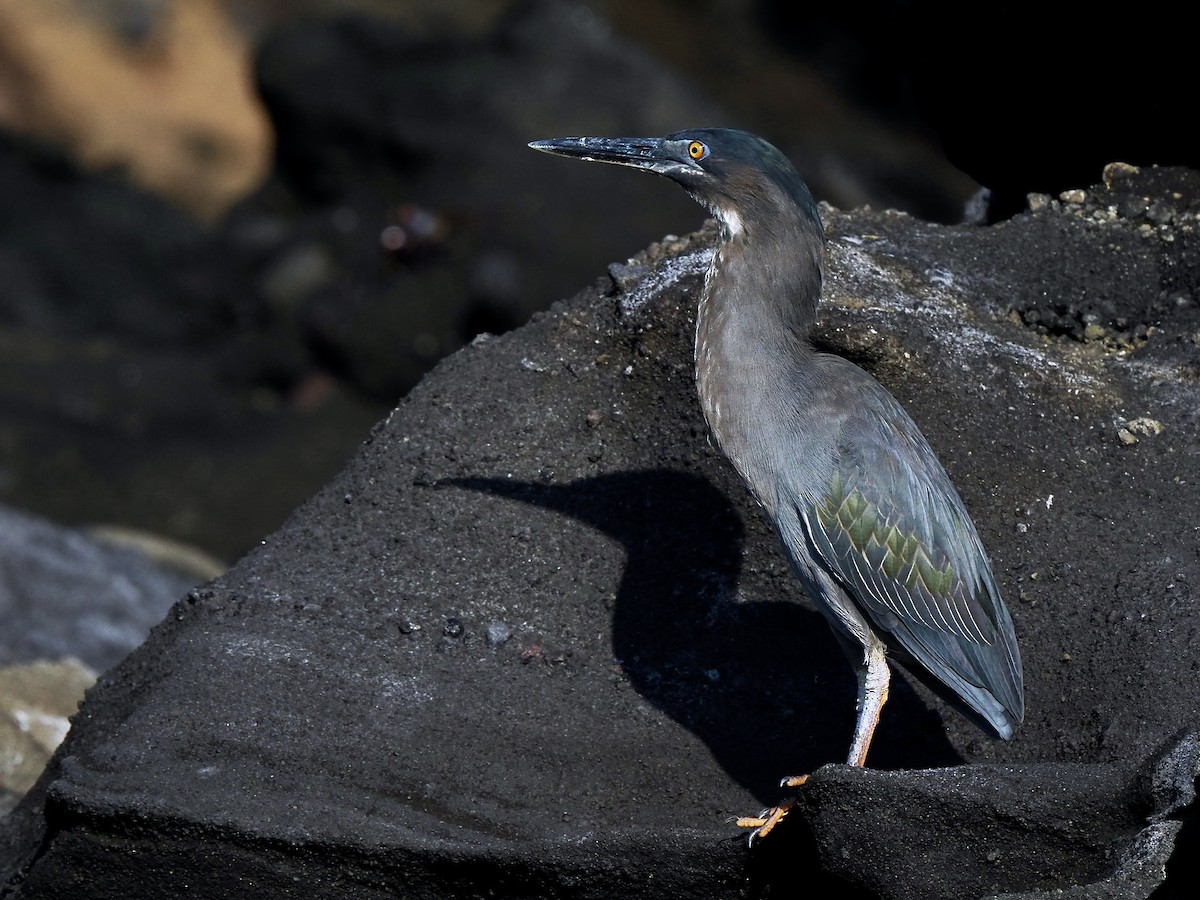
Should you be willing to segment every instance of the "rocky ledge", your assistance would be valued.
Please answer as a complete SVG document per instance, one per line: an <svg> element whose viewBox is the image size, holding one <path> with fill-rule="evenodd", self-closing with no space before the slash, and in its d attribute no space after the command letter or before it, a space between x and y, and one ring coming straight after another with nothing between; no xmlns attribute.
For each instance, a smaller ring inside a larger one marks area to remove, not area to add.
<svg viewBox="0 0 1200 900"><path fill-rule="evenodd" d="M830 274L818 341L870 369L914 413L977 520L1014 617L1025 660L1028 718L1012 743L992 742L912 679L898 678L866 771L840 766L853 721L853 677L823 621L805 602L764 519L707 438L693 393L690 348L695 302L712 247L712 231L663 242L514 333L477 341L440 364L373 433L344 471L227 574L180 600L147 641L92 689L42 780L0 827L0 895L7 897L537 897L784 896L838 885L845 897L1175 897L1198 839L1194 783L1200 758L1200 692L1196 691L1200 570L1193 510L1200 509L1200 175L1114 166L1094 190L1038 199L1030 211L998 227L937 227L898 214L826 210ZM785 826L751 849L727 819L777 801L780 775L814 771Z"/></svg>

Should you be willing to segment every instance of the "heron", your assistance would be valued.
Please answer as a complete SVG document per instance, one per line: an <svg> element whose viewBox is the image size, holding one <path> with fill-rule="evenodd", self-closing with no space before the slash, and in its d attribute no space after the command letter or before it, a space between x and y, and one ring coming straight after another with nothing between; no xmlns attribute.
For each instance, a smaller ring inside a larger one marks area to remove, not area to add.
<svg viewBox="0 0 1200 900"><path fill-rule="evenodd" d="M847 764L863 767L890 685L889 653L940 682L949 697L1007 741L1024 716L1022 668L1014 628L973 521L940 461L910 415L874 377L842 357L817 350L811 338L824 278L825 230L810 190L785 155L763 138L741 130L702 128L655 138L568 137L531 142L532 149L566 157L633 167L674 180L719 222L719 238L699 301L695 334L695 380L702 411L715 442L765 511L807 596L827 619L858 675L857 713ZM737 819L755 841L771 832L795 804L794 796L757 815ZM800 787L807 775L784 777L780 786Z"/></svg>

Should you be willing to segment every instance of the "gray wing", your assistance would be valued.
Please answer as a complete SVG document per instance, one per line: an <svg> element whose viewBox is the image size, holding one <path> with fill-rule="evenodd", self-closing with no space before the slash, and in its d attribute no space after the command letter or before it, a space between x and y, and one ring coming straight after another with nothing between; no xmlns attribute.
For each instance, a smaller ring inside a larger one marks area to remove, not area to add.
<svg viewBox="0 0 1200 900"><path fill-rule="evenodd" d="M864 378L860 408L844 419L825 493L797 504L803 528L819 560L877 626L1008 737L1023 715L1022 677L1014 630L974 526L952 483L916 425L893 398L872 379Z"/></svg>

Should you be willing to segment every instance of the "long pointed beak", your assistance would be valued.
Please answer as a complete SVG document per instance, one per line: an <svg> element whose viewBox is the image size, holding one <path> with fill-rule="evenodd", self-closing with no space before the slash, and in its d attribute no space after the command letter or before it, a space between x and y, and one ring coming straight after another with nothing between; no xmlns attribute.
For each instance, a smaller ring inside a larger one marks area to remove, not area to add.
<svg viewBox="0 0 1200 900"><path fill-rule="evenodd" d="M567 137L529 142L528 147L550 154L590 161L618 164L647 170L660 174L667 174L681 167L681 163L670 153L664 140L659 138Z"/></svg>

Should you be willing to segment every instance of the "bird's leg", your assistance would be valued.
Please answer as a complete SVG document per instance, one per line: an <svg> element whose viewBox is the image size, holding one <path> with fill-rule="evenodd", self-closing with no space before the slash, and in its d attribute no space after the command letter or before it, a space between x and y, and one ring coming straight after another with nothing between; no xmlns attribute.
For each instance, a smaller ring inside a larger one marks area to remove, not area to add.
<svg viewBox="0 0 1200 900"><path fill-rule="evenodd" d="M871 641L865 651L862 665L858 674L859 690L856 726L848 760L849 766L864 767L870 743L889 693L890 673L883 645L876 641ZM796 803L793 797L776 806L764 811L757 817L741 817L736 820L737 827L753 829L750 835L750 843L764 837L779 824ZM780 786L796 788L807 782L808 775L784 777Z"/></svg>
<svg viewBox="0 0 1200 900"><path fill-rule="evenodd" d="M849 766L864 767L870 743L881 714L882 708L888 697L890 674L883 645L876 641L871 641L865 651L863 664L858 673L859 690L857 707L858 711L854 735L847 762Z"/></svg>

